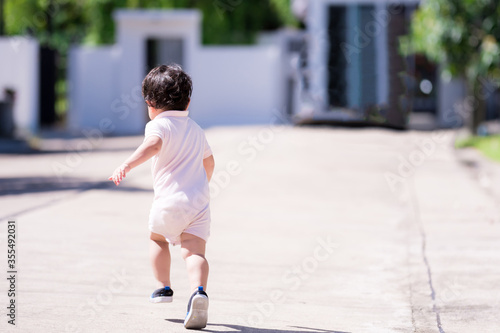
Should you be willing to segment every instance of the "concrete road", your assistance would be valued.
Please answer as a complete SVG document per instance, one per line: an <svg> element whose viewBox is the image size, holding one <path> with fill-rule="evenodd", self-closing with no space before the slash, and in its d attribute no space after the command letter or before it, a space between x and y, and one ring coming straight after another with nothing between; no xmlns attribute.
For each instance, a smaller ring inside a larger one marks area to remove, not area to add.
<svg viewBox="0 0 500 333"><path fill-rule="evenodd" d="M499 198L474 170L460 162L452 147L454 132L399 132L377 129L292 128L287 127L227 127L206 130L215 155L217 165L212 185L212 231L207 254L211 267L209 284L210 308L208 332L339 332L498 332L500 325L500 241ZM93 136L84 140L44 140L40 144L46 153L23 155L0 155L0 197L1 213L0 232L1 266L7 279L8 219L16 221L15 297L9 297L10 282L4 277L0 285L0 332L185 332L182 324L189 295L185 269L177 246L173 249L172 278L175 295L172 304L149 304L148 297L156 285L149 265L147 218L152 196L149 164L136 168L118 188L105 180L113 170L143 139L139 137L101 139ZM8 324L10 299L15 299L15 327ZM498 172L498 167L489 165L488 173Z"/></svg>

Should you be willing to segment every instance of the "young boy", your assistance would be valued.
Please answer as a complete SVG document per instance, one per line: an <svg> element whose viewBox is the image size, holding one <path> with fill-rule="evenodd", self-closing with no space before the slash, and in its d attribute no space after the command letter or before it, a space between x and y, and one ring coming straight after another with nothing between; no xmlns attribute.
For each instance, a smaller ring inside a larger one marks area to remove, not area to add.
<svg viewBox="0 0 500 333"><path fill-rule="evenodd" d="M142 93L148 107L148 113L151 120L146 126L144 141L130 157L108 177L118 186L130 170L152 158L152 171L154 183L154 199L149 218L150 240L150 256L154 274L161 288L154 291L150 298L153 303L171 302L173 295L170 280L170 259L169 244L174 245L180 244L182 256L185 260L190 283L193 293L189 301L187 313L184 323L185 328L205 328L207 323L208 297L206 292L209 267L204 253L210 225L209 190L208 184L214 169L214 160L203 131L195 122L188 117L188 108L192 91L192 79L176 64L168 66L162 65L151 70L142 83Z"/></svg>

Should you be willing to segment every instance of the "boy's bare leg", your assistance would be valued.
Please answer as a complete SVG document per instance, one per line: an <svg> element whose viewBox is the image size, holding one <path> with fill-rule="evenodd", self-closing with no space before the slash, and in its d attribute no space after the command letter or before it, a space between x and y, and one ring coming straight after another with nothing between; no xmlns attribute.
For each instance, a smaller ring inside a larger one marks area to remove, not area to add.
<svg viewBox="0 0 500 333"><path fill-rule="evenodd" d="M154 275L157 280L159 281L160 287L171 286L170 281L170 272L171 258L169 248L169 244L162 235L157 234L151 232L150 237L151 240L150 245L150 257Z"/></svg>
<svg viewBox="0 0 500 333"><path fill-rule="evenodd" d="M203 286L204 290L206 290L209 270L209 266L205 256L205 250L206 242L202 239L189 233L181 233L181 253L186 263L187 271L192 291L195 291L199 286Z"/></svg>

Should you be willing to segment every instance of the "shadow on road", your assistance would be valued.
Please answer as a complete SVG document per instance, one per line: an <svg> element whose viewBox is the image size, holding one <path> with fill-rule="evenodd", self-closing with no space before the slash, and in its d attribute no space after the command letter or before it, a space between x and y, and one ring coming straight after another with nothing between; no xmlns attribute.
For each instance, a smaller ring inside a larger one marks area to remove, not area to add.
<svg viewBox="0 0 500 333"><path fill-rule="evenodd" d="M62 180L57 177L20 177L18 178L0 178L0 196L5 195L15 195L29 193L34 193L55 191L76 190L105 189L122 191L145 192L151 192L151 190L135 187L121 185L117 187L110 181L106 181L98 182L85 180L80 178L66 177Z"/></svg>
<svg viewBox="0 0 500 333"><path fill-rule="evenodd" d="M246 326L227 324L217 324L209 323L206 328L199 332L228 332L253 333L295 333L299 332L318 333L350 333L350 332L331 330L313 328L305 327L294 326L290 326L290 329L283 330L281 329L273 329L255 328ZM183 324L183 320L177 319L164 319L167 321L175 323ZM227 331L223 331L219 330L215 331L209 329L215 326L221 327L229 329Z"/></svg>

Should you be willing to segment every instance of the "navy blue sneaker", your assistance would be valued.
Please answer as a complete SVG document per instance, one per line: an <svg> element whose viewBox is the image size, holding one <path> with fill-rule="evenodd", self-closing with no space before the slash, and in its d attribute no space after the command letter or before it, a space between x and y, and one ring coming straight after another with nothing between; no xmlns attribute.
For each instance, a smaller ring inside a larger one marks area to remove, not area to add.
<svg viewBox="0 0 500 333"><path fill-rule="evenodd" d="M188 304L187 313L184 323L184 327L187 329L198 329L205 328L207 324L208 316L208 309L209 301L208 296L201 285L196 292L194 292L191 297Z"/></svg>
<svg viewBox="0 0 500 333"><path fill-rule="evenodd" d="M150 302L155 303L167 303L172 302L173 298L173 290L168 286L166 286L166 287L155 290L150 297Z"/></svg>

